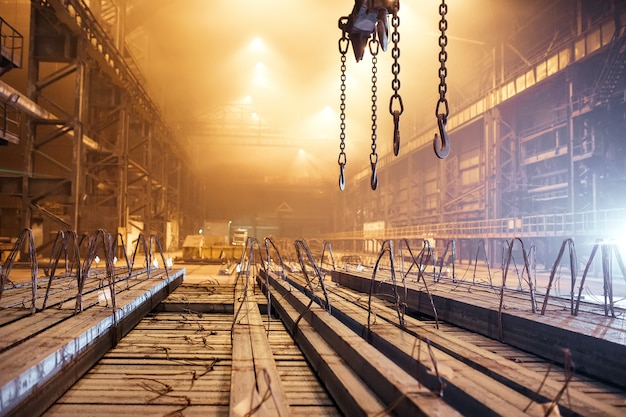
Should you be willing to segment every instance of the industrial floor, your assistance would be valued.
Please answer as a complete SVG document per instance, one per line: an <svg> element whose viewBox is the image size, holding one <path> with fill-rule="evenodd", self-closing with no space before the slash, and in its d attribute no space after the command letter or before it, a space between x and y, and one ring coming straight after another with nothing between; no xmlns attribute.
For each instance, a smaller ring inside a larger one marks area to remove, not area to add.
<svg viewBox="0 0 626 417"><path fill-rule="evenodd" d="M127 285L138 290L131 297L141 315L125 325L123 316L133 316L120 292L117 318L108 324L98 321L97 314L110 315L110 308L94 291L90 315L73 315L73 307L60 290L49 303L58 306L32 314L20 304L18 293L3 296L0 359L2 399L0 415L93 416L127 415L204 416L474 415L555 415L557 408L561 415L620 416L626 412L626 389L625 385L578 371L576 355L568 363L515 347L521 337L508 329L524 327L510 317L531 318L539 322L550 322L561 331L569 327L591 328L590 347L610 342L607 352L625 359L624 317L608 318L596 313L594 321L562 314L563 300L548 305L546 316L528 312L529 300L513 291L505 296L506 316L472 311L465 304L497 311L499 297L494 289L444 280L436 283L410 282L406 292L417 291L406 304L416 315L406 315L398 310L389 278L378 282L371 301L368 275L335 270L325 281L326 292L292 272L286 279L274 271L259 276L259 285L236 274L222 275L220 265L179 265L165 277L162 271ZM63 336L69 337L58 351L47 356L44 352ZM80 353L80 348L99 344L111 346ZM50 356L61 373L43 372L53 367ZM90 357L89 366L81 364L81 356ZM544 330L548 336L537 334L537 339L548 337L554 330ZM32 395L25 388L30 380ZM22 401L15 399L21 388ZM437 315L429 314L436 305ZM273 308L268 315L268 300ZM466 321L454 324L461 316Z"/></svg>

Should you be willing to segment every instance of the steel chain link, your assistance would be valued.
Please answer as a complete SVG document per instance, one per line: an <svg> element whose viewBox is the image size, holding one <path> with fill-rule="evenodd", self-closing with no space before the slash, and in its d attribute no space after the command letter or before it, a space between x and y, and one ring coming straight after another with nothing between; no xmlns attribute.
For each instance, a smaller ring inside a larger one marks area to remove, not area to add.
<svg viewBox="0 0 626 417"><path fill-rule="evenodd" d="M448 10L447 4L442 0L439 9L440 18L439 27L440 31L439 44L440 48L439 57L440 67L438 71L438 75L440 80L438 88L439 94L439 99L435 109L435 113L437 120L439 135L435 134L433 145L435 153L438 158L443 159L448 156L450 149L449 139L446 130L447 119L449 115L449 105L446 97L447 89L446 76L447 78L447 70L446 63L448 58L446 48L448 41L446 34L448 24L446 18Z"/></svg>
<svg viewBox="0 0 626 417"><path fill-rule="evenodd" d="M345 190L345 167L347 160L345 150L345 141L346 137L345 130L346 126L345 122L346 116L345 112L346 106L345 102L346 98L346 57L349 44L349 39L346 32L342 32L342 36L339 40L339 49L341 56L341 77L340 112L340 152L338 158L338 163L340 168L339 185L341 191Z"/></svg>
<svg viewBox="0 0 626 417"><path fill-rule="evenodd" d="M447 53L446 48L448 41L446 34L447 26L446 14L448 9L445 0L443 0L439 8L439 12L441 19L439 23L439 27L441 34L439 38L439 44L440 48L439 57L440 66L438 75L440 79L439 88L439 99L435 115L444 114L446 119L449 114L449 108L447 98L446 100L447 86L446 80L447 74L447 69L446 64L448 56ZM445 110L444 112L440 112L440 106L443 105Z"/></svg>
<svg viewBox="0 0 626 417"><path fill-rule="evenodd" d="M376 190L378 184L377 175L377 167L378 157L376 140L377 142L377 56L380 44L377 38L374 36L369 42L369 47L372 58L372 86L371 88L372 96L371 100L372 104L371 106L372 114L371 118L372 122L371 132L372 130L371 141L372 139L371 148L370 161L372 170L371 185L372 190Z"/></svg>
<svg viewBox="0 0 626 417"><path fill-rule="evenodd" d="M393 30L391 38L393 46L391 52L393 60L392 69L392 73L394 77L391 84L393 92L389 104L389 113L393 116L394 122L393 151L395 156L399 155L400 143L400 126L399 128L400 116L404 110L402 99L399 93L400 87L400 81L398 76L400 72L400 66L399 62L400 52L399 44L400 38L400 34L398 30L400 23L400 19L397 13L398 9L397 4L394 8L391 22L392 24ZM394 102L398 104L394 110Z"/></svg>

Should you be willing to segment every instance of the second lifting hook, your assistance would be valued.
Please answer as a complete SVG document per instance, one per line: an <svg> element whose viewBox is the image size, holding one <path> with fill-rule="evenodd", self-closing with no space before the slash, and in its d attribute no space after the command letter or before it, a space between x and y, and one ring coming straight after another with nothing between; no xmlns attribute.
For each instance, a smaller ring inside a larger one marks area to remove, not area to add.
<svg viewBox="0 0 626 417"><path fill-rule="evenodd" d="M399 126L400 118L400 112L398 111L394 111L393 114L394 125L393 146L393 151L395 156L398 156L400 148L400 130Z"/></svg>
<svg viewBox="0 0 626 417"><path fill-rule="evenodd" d="M376 191L378 183L377 170L377 165L378 159L376 155L376 157L370 156L370 161L372 170L371 181L371 189Z"/></svg>
<svg viewBox="0 0 626 417"><path fill-rule="evenodd" d="M341 165L340 167L339 186L339 187L342 192L345 188L345 172L344 174L345 169L344 165Z"/></svg>
<svg viewBox="0 0 626 417"><path fill-rule="evenodd" d="M396 93L391 96L389 104L389 111L393 117L394 128L393 141L393 147L394 155L398 156L400 148L400 117L404 111L403 101L399 94ZM395 107L393 103L397 103ZM396 109L393 108L396 107Z"/></svg>
<svg viewBox="0 0 626 417"><path fill-rule="evenodd" d="M445 159L449 154L450 150L450 146L449 139L446 129L446 125L447 121L444 114L437 114L437 121L439 134L435 133L434 139L433 143L434 151L437 157L441 159Z"/></svg>

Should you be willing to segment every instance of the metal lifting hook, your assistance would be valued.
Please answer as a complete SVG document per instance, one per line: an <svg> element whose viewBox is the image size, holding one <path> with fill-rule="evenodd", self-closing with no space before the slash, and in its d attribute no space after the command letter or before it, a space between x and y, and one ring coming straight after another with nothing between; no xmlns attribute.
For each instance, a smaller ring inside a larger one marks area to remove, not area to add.
<svg viewBox="0 0 626 417"><path fill-rule="evenodd" d="M449 138L447 133L446 128L447 119L444 114L437 114L437 121L439 134L435 133L433 143L434 151L437 157L441 159L445 159L449 155L450 149L450 145ZM441 146L439 142L441 138Z"/></svg>
<svg viewBox="0 0 626 417"><path fill-rule="evenodd" d="M340 164L339 186L339 187L342 192L345 188L345 175L344 170L345 172L345 166Z"/></svg>
<svg viewBox="0 0 626 417"><path fill-rule="evenodd" d="M448 42L446 31L448 26L446 16L448 9L445 0L442 0L439 8L439 12L441 19L439 23L441 33L439 40L440 51L439 56L440 67L438 73L440 81L438 88L440 97L436 106L435 113L437 120L439 135L435 134L433 145L436 156L441 159L445 159L448 155L450 151L450 144L448 135L446 129L447 120L449 113L449 105L446 98L447 86L446 80L447 74L446 62L448 57L446 47ZM438 141L441 140L441 145Z"/></svg>
<svg viewBox="0 0 626 417"><path fill-rule="evenodd" d="M393 118L394 123L393 146L394 155L398 156L400 148L400 126L399 128L400 117L404 110L402 99L399 93L400 87L400 80L398 76L400 72L400 62L399 64L400 50L399 45L400 35L398 29L400 23L400 19L397 13L399 8L399 2L396 1L392 11L393 15L392 20L393 31L392 36L392 42L393 46L392 51L393 62L392 67L392 73L394 77L391 84L393 92L394 92L390 99L389 106L389 111ZM394 100L397 104L394 110Z"/></svg>
<svg viewBox="0 0 626 417"><path fill-rule="evenodd" d="M339 185L341 191L345 190L345 166L347 162L346 154L344 153L342 148L342 151L339 156L338 159L338 164L340 168Z"/></svg>
<svg viewBox="0 0 626 417"><path fill-rule="evenodd" d="M396 79L392 86L396 92L390 97L389 107L389 111L393 118L394 126L393 143L393 147L394 155L398 156L400 148L400 117L404 111L404 107L403 103L402 98L397 92L400 82ZM394 102L396 104L394 107ZM399 72L399 68L397 71Z"/></svg>
<svg viewBox="0 0 626 417"><path fill-rule="evenodd" d="M372 190L376 190L378 185L377 168L378 156L376 153L372 153L371 155L370 153L370 162L372 171L371 180L371 186Z"/></svg>
<svg viewBox="0 0 626 417"><path fill-rule="evenodd" d="M372 172L371 179L371 186L372 190L376 190L378 185L377 168L377 161L373 161L375 162L370 161L371 163Z"/></svg>
<svg viewBox="0 0 626 417"><path fill-rule="evenodd" d="M400 131L399 126L400 118L400 114L397 110L393 113L394 125L393 146L393 151L395 156L398 156L400 148Z"/></svg>

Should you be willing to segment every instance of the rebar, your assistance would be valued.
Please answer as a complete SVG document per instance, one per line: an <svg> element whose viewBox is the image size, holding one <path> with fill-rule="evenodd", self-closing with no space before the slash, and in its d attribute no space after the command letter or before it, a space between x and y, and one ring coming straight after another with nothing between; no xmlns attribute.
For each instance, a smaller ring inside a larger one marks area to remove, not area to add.
<svg viewBox="0 0 626 417"><path fill-rule="evenodd" d="M69 230L65 232L61 231L57 233L51 252L48 269L48 281L45 294L40 311L45 309L48 300L51 287L53 281L56 277L56 272L61 256L64 256L65 265L64 266L66 277L70 276L72 271L76 271L77 281L77 289L80 282L80 276L81 272L80 263L80 256L75 232ZM70 262L71 255L71 264Z"/></svg>
<svg viewBox="0 0 626 417"><path fill-rule="evenodd" d="M324 275L316 263L305 240L299 239L294 242L295 249L298 259L300 265L308 287L310 288L312 298L317 298L318 303L326 310L330 313L331 311L331 305L327 289L324 280ZM309 264L312 268L318 280L318 284L322 290L325 302L322 304L321 300L315 294L315 288L313 285L313 280L309 277L306 266L307 262L307 259Z"/></svg>
<svg viewBox="0 0 626 417"><path fill-rule="evenodd" d="M570 267L571 280L570 303L571 314L574 315L574 291L576 280L577 271L575 247L572 239L568 238L563 241L556 259L553 265L545 295L541 311L541 315L545 314L546 309L550 294L551 289L556 272L566 247L569 249Z"/></svg>
<svg viewBox="0 0 626 417"><path fill-rule="evenodd" d="M322 251L320 259L320 267L323 268L324 261L326 248L328 247L329 253L332 263L332 271L336 270L336 265L332 249L331 243L327 241L323 241L322 247Z"/></svg>
<svg viewBox="0 0 626 417"><path fill-rule="evenodd" d="M401 271L403 275L404 299L403 305L406 306L408 297L408 293L406 283L406 279L414 264L417 268L418 272L418 276L417 283L421 277L427 294L434 314L436 328L439 329L438 315L433 298L423 273L422 265L424 264L423 259L425 253L429 258L432 252L425 250L430 247L423 243L422 249L418 255L419 260L414 256L407 239L403 238L400 243ZM402 252L403 246L406 246L412 260L412 262L406 273L403 272L404 266L404 257Z"/></svg>
<svg viewBox="0 0 626 417"><path fill-rule="evenodd" d="M493 283L491 274L490 265L485 245L485 240L481 238L478 242L475 259L474 264L474 269L473 276L472 285L475 285L476 281L475 282L476 274L476 270L478 262L478 258L481 247L482 248L487 269L490 287L493 288Z"/></svg>
<svg viewBox="0 0 626 417"><path fill-rule="evenodd" d="M501 269L504 270L505 268L505 263L510 255L510 261L512 261L518 280L518 290L521 291L522 287L522 282L517 264L515 257L512 253L508 256L507 252L510 247L512 243L504 239L502 247L502 260ZM506 265L507 269L508 269L508 264Z"/></svg>
<svg viewBox="0 0 626 417"><path fill-rule="evenodd" d="M449 250L451 250L452 266L452 283L456 283L455 271L456 249L456 245L455 240L451 240L447 242L447 243L443 254L441 260L439 267L439 273L435 277L435 282L438 282L441 278L442 270L445 259L447 254Z"/></svg>
<svg viewBox="0 0 626 417"><path fill-rule="evenodd" d="M515 241L519 241L521 246L526 270L528 274L528 280L531 303L531 308L533 313L536 313L536 306L533 286L530 277L527 254L522 240L516 237L512 239L509 245L505 264L507 265L503 269L503 273L502 284L500 294L500 300L498 312L498 320L499 340L503 341L502 311L504 298L504 292L506 284L506 279L509 267L512 257L513 248Z"/></svg>
<svg viewBox="0 0 626 417"><path fill-rule="evenodd" d="M368 330L370 330L371 324L371 316L372 310L371 305L374 289L376 278L376 274L379 268L380 262L385 253L389 253L390 266L390 270L394 299L394 305L396 309L400 326L404 328L404 315L400 307L400 299L397 288L397 284L395 274L395 270L393 258L393 246L391 240L386 240L381 245L381 249L373 269L369 294L368 301Z"/></svg>
<svg viewBox="0 0 626 417"><path fill-rule="evenodd" d="M271 268L271 263L272 259L270 255L270 246L273 247L280 264L281 268L281 277L283 281L286 280L285 266L282 257L278 248L275 243L271 237L266 237L264 240L264 244L266 255L267 263L267 267L265 271L265 275L266 281L265 283L267 295L267 320L268 318L267 327L267 332L269 333L271 321L271 286L269 280L269 272Z"/></svg>
<svg viewBox="0 0 626 417"><path fill-rule="evenodd" d="M166 277L169 278L168 267L163 251L161 243L157 235L151 235L150 237L151 243L150 247L152 251L152 243L153 241L158 250L163 263L163 267L165 271Z"/></svg>
<svg viewBox="0 0 626 417"><path fill-rule="evenodd" d="M9 281L9 275L13 267L18 254L27 238L28 236L28 241L29 259L31 271L32 301L31 310L31 314L36 314L37 282L38 268L36 250L32 229L24 228L18 237L8 257L5 261L1 270L0 283L0 299L2 298L2 294L7 281Z"/></svg>
<svg viewBox="0 0 626 417"><path fill-rule="evenodd" d="M258 246L256 239L252 237L248 237L240 258L240 267L235 280L233 291L234 300L239 300L241 301L233 317L233 321L231 327L231 339L232 341L234 329L242 309L247 300L249 291L249 284L250 270L255 266L254 257L254 252L255 244ZM240 278L243 280L243 289L241 297L237 297L237 288Z"/></svg>
<svg viewBox="0 0 626 417"><path fill-rule="evenodd" d="M577 316L578 314L582 292L587 275L597 252L598 248L601 248L602 258L603 289L604 297L604 308L605 316L610 316L615 317L612 286L612 254L614 253L619 267L626 280L626 270L618 249L613 243L605 243L602 239L598 239L594 244L591 253L584 270L581 280L575 306L572 311L572 315Z"/></svg>

